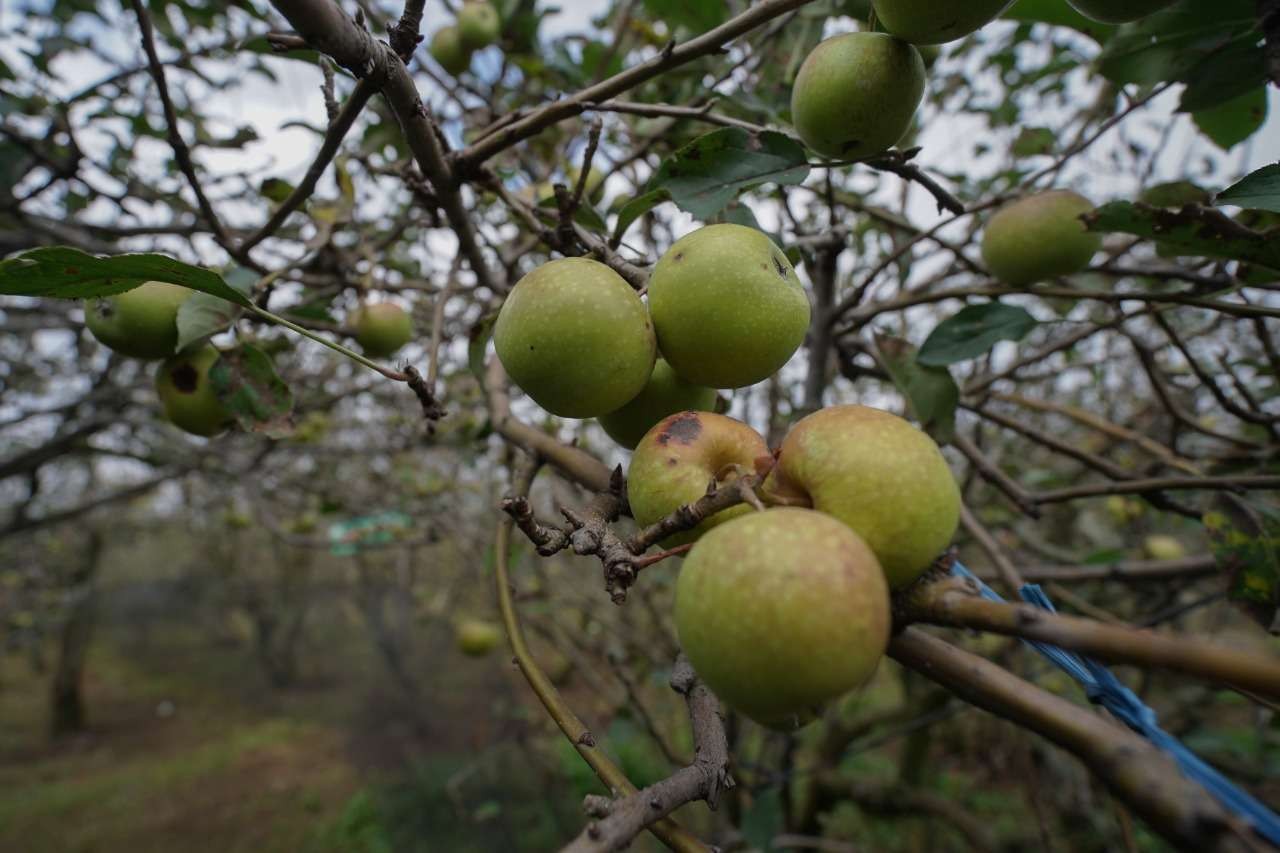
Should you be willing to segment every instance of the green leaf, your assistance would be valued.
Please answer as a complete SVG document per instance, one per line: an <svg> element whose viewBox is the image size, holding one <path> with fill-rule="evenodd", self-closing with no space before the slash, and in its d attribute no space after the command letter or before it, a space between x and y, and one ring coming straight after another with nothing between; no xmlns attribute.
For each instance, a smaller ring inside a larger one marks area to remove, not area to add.
<svg viewBox="0 0 1280 853"><path fill-rule="evenodd" d="M1216 498L1212 507L1202 518L1216 561L1229 580L1228 597L1271 633L1280 633L1280 513L1274 508L1223 493Z"/></svg>
<svg viewBox="0 0 1280 853"><path fill-rule="evenodd" d="M616 249L621 243L624 235L628 228L639 218L660 204L671 199L671 194L665 189L658 189L646 193L631 200L619 209L613 235L610 241L611 247Z"/></svg>
<svg viewBox="0 0 1280 853"><path fill-rule="evenodd" d="M1192 118L1197 127L1211 140L1226 152L1255 133L1264 124L1267 113L1267 95L1265 86L1260 86L1250 92L1207 109L1193 113Z"/></svg>
<svg viewBox="0 0 1280 853"><path fill-rule="evenodd" d="M196 342L212 335L228 327L239 314L239 308L226 300L204 293L196 293L182 303L178 311L176 321L178 333L177 350L181 351Z"/></svg>
<svg viewBox="0 0 1280 853"><path fill-rule="evenodd" d="M151 280L168 282L206 293L247 307L251 304L246 297L231 287L216 273L157 254L131 254L103 257L95 256L70 247L55 246L30 250L16 257L0 262L0 295L43 296L74 299L106 296L125 292Z"/></svg>
<svg viewBox="0 0 1280 853"><path fill-rule="evenodd" d="M282 203L294 190L294 186L289 182L279 178L266 178L260 185L259 190L260 194L268 199L277 203Z"/></svg>
<svg viewBox="0 0 1280 853"><path fill-rule="evenodd" d="M938 325L930 334L920 349L917 358L919 364L931 367L943 366L979 356L987 352L999 341L1019 341L1037 325L1035 318L1023 308L998 302L990 302L985 304L967 306Z"/></svg>
<svg viewBox="0 0 1280 853"><path fill-rule="evenodd" d="M766 789L757 791L743 811L741 823L741 829L744 840L748 842L750 849L764 851L773 850L772 839L785 829L785 815L783 807L782 792L779 786L772 786Z"/></svg>
<svg viewBox="0 0 1280 853"><path fill-rule="evenodd" d="M701 220L708 220L721 210L742 191L766 182L790 185L801 183L810 173L805 149L795 140L781 133L766 130L758 134L732 127L718 129L700 137L678 150L662 163L648 185L649 191L666 189L679 207Z"/></svg>
<svg viewBox="0 0 1280 853"><path fill-rule="evenodd" d="M1260 168L1238 182L1215 196L1213 203L1217 205L1227 204L1244 208L1265 210L1280 213L1280 162Z"/></svg>
<svg viewBox="0 0 1280 853"><path fill-rule="evenodd" d="M876 332L875 342L881 361L893 382L906 398L914 417L931 436L940 443L950 442L954 436L955 414L959 399L959 389L946 367L927 366L918 363L916 350L909 342L901 338Z"/></svg>
<svg viewBox="0 0 1280 853"><path fill-rule="evenodd" d="M1265 56L1261 47L1256 41L1243 40L1232 43L1229 50L1212 54L1194 66L1183 78L1188 83L1180 98L1178 111L1194 113L1228 103L1251 92L1264 90L1267 83ZM1265 112L1265 92L1261 93Z"/></svg>
<svg viewBox="0 0 1280 853"><path fill-rule="evenodd" d="M488 343L493 333L493 329L497 319L497 312L492 312L482 317L474 324L469 333L468 352L468 365L470 370L477 378L483 389L485 381L485 356Z"/></svg>
<svg viewBox="0 0 1280 853"><path fill-rule="evenodd" d="M1048 154L1053 151L1057 135L1051 129L1040 127L1025 127L1020 133L1012 145L1011 150L1016 157L1025 157Z"/></svg>
<svg viewBox="0 0 1280 853"><path fill-rule="evenodd" d="M1231 42L1256 40L1254 0L1220 0L1213 3L1185 0L1167 9L1124 27L1107 43L1099 57L1099 71L1115 83L1153 84L1171 80L1189 80L1191 71L1210 56L1231 50Z"/></svg>
<svg viewBox="0 0 1280 853"><path fill-rule="evenodd" d="M574 212L573 220L587 229L602 233L608 230L607 223L587 200L584 192L584 198ZM537 206L541 209L549 210L554 213L558 213L558 201L554 194L539 201ZM569 191L571 195L574 189L570 187Z"/></svg>
<svg viewBox="0 0 1280 853"><path fill-rule="evenodd" d="M645 9L657 20L664 21L670 26L679 26L684 28L691 34L700 34L723 23L728 18L728 8L724 0L644 0Z"/></svg>
<svg viewBox="0 0 1280 853"><path fill-rule="evenodd" d="M1043 23L1070 28L1082 33L1100 43L1106 42L1116 31L1117 27L1094 21L1077 12L1061 0L1018 0L1011 8L1002 15L1003 18L1031 23Z"/></svg>
<svg viewBox="0 0 1280 853"><path fill-rule="evenodd" d="M269 357L257 347L243 345L235 349L223 352L210 369L209 376L215 394L231 412L243 429L263 433L275 439L291 434L293 399L289 387L276 373Z"/></svg>
<svg viewBox="0 0 1280 853"><path fill-rule="evenodd" d="M1156 208L1142 203L1112 202L1082 216L1090 231L1126 233L1155 240L1174 249L1178 254L1232 259L1280 269L1280 242L1238 224L1220 212L1211 208L1189 207L1179 210Z"/></svg>

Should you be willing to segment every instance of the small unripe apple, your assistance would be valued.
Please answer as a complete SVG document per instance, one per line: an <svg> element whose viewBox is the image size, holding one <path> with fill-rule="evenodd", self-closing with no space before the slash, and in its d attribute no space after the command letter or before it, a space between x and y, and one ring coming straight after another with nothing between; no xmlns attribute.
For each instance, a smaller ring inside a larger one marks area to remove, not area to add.
<svg viewBox="0 0 1280 853"><path fill-rule="evenodd" d="M807 504L842 521L862 537L874 551L891 587L898 589L911 583L949 546L958 524L961 502L958 488L940 449L929 436L906 421L886 411L859 405L841 405L820 410L798 421L783 440L776 464L761 489L766 502Z"/></svg>
<svg viewBox="0 0 1280 853"><path fill-rule="evenodd" d="M352 318L356 339L366 355L375 358L389 358L412 339L412 321L410 316L404 309L392 303L383 302L365 305L357 310Z"/></svg>
<svg viewBox="0 0 1280 853"><path fill-rule="evenodd" d="M915 46L885 33L857 32L836 36L819 43L803 62L794 82L791 100L792 123L803 142L820 155L837 160L856 160L882 153L904 137L923 98L926 76L923 60Z"/></svg>
<svg viewBox="0 0 1280 853"><path fill-rule="evenodd" d="M456 23L462 46L468 50L480 49L494 43L499 37L501 30L501 20L495 8L482 0L469 0L463 4L458 13Z"/></svg>
<svg viewBox="0 0 1280 853"><path fill-rule="evenodd" d="M652 371L656 353L654 330L644 303L624 279L606 265L586 258L565 258L547 262L520 279L502 304L493 334L497 355L512 380L539 405L553 414L576 418L596 417L617 410L642 391Z"/></svg>
<svg viewBox="0 0 1280 853"><path fill-rule="evenodd" d="M455 635L458 649L465 655L476 657L484 656L498 646L502 638L502 631L498 626L486 621L475 619L464 619L457 623Z"/></svg>
<svg viewBox="0 0 1280 853"><path fill-rule="evenodd" d="M166 417L178 427L191 434L208 437L223 432L231 423L234 418L215 393L208 375L210 369L220 356L219 351L210 345L196 350L183 352L163 362L157 371L156 386Z"/></svg>
<svg viewBox="0 0 1280 853"><path fill-rule="evenodd" d="M671 414L683 411L713 411L717 397L716 390L688 382L679 376L663 358L659 357L648 381L640 393L620 409L599 417L598 421L607 434L622 447L633 449L654 424Z"/></svg>
<svg viewBox="0 0 1280 853"><path fill-rule="evenodd" d="M1144 504L1140 501L1118 495L1109 496L1105 504L1106 510L1117 524L1126 524L1142 516L1145 510Z"/></svg>
<svg viewBox="0 0 1280 853"><path fill-rule="evenodd" d="M1018 200L1002 208L987 223L982 243L982 255L992 273L1004 283L1016 286L1030 284L1048 278L1073 274L1084 269L1101 246L1101 236L1087 231L1079 216L1094 209L1090 201L1077 193L1067 190L1050 190Z"/></svg>
<svg viewBox="0 0 1280 853"><path fill-rule="evenodd" d="M940 44L961 38L976 31L999 15L1012 4L1014 0L873 0L873 5L879 22L887 32L909 42L924 45Z"/></svg>
<svg viewBox="0 0 1280 853"><path fill-rule="evenodd" d="M464 47L458 27L454 26L446 26L436 31L432 38L430 46L430 53L437 63L450 75L457 76L470 67L471 52Z"/></svg>
<svg viewBox="0 0 1280 853"><path fill-rule="evenodd" d="M1181 559L1186 556L1186 550L1180 541L1171 535L1163 534L1153 534L1146 537L1143 542L1143 548L1147 557L1154 560L1172 560Z"/></svg>
<svg viewBox="0 0 1280 853"><path fill-rule="evenodd" d="M704 495L712 481L725 482L753 472L756 460L769 454L767 443L755 430L741 422L716 413L687 411L671 415L657 423L640 441L633 454L628 472L627 495L636 523L643 527L661 520L684 504L692 503ZM664 539L663 546L670 547L691 542L713 527L752 509L741 503L703 520L695 529Z"/></svg>
<svg viewBox="0 0 1280 853"><path fill-rule="evenodd" d="M863 684L873 674L888 645L891 618L888 591L877 558L859 536L829 515L802 508L775 508L738 517L706 533L686 557L676 584L675 620L682 650L706 685L729 706L765 725L787 729L808 721L823 704Z"/></svg>
<svg viewBox="0 0 1280 853"><path fill-rule="evenodd" d="M150 281L128 291L104 298L89 300L84 308L86 326L98 341L119 354L142 359L157 359L172 356L175 352L178 335L176 319L179 306L194 293L190 289L166 282Z"/></svg>
<svg viewBox="0 0 1280 853"><path fill-rule="evenodd" d="M1136 21L1173 4L1174 0L1067 0L1068 4L1085 16L1096 21L1115 24Z"/></svg>
<svg viewBox="0 0 1280 853"><path fill-rule="evenodd" d="M780 369L802 343L810 320L810 305L797 275L786 255L761 230L734 224L714 224L699 229L677 240L655 265L648 286L649 306L661 351L676 373L690 382L716 388L741 388L761 381Z"/></svg>

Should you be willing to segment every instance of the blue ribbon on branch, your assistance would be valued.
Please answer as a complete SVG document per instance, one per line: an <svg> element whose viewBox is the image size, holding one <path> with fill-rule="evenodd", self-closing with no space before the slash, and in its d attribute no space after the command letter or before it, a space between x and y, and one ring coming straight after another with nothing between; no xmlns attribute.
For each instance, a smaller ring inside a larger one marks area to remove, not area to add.
<svg viewBox="0 0 1280 853"><path fill-rule="evenodd" d="M1052 663L1082 684L1089 700L1107 709L1110 713L1172 757L1185 775L1205 788L1223 807L1247 820L1258 834L1274 844L1280 845L1280 817L1264 804L1241 789L1196 755L1176 738L1158 726L1156 713L1104 666L1090 659L1043 642L1025 641ZM1019 591L1020 597L1029 604L1051 612L1057 610L1038 584L1024 584ZM976 582L983 598L995 601L1005 601L958 561L953 561L953 574Z"/></svg>

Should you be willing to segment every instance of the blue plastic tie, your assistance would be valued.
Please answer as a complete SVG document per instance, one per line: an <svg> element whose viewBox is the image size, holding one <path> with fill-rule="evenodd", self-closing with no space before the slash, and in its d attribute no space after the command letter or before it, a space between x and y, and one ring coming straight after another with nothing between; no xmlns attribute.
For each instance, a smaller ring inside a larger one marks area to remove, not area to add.
<svg viewBox="0 0 1280 853"><path fill-rule="evenodd" d="M1258 800L1239 788L1195 754L1176 738L1159 727L1155 711L1145 704L1109 670L1097 662L1047 643L1024 640L1051 662L1081 683L1090 701L1101 706L1173 758L1185 775L1205 788L1223 807L1247 820L1257 833L1272 843L1280 846L1280 816ZM1019 590L1020 597L1029 604L1051 612L1057 611L1038 584L1025 584ZM959 562L954 561L953 574L975 581L983 598L1001 602L1005 600Z"/></svg>

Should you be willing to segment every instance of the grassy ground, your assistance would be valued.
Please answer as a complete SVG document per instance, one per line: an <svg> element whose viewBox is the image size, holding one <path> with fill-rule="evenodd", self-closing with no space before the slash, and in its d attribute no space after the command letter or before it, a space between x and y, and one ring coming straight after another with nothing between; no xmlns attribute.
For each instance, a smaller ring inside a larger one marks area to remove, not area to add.
<svg viewBox="0 0 1280 853"><path fill-rule="evenodd" d="M90 653L86 687L90 731L54 742L47 735L48 675L38 675L19 657L0 660L0 850L42 851L287 851L542 850L554 847L579 829L574 781L561 769L565 760L546 736L509 738L504 723L519 699L499 653L481 661L460 658L448 644L434 655L414 709L386 675L364 634L331 622L323 655L308 649L309 670L299 687L269 690L245 647L214 642L201 629L168 622L143 632L120 624L100 630Z"/></svg>

